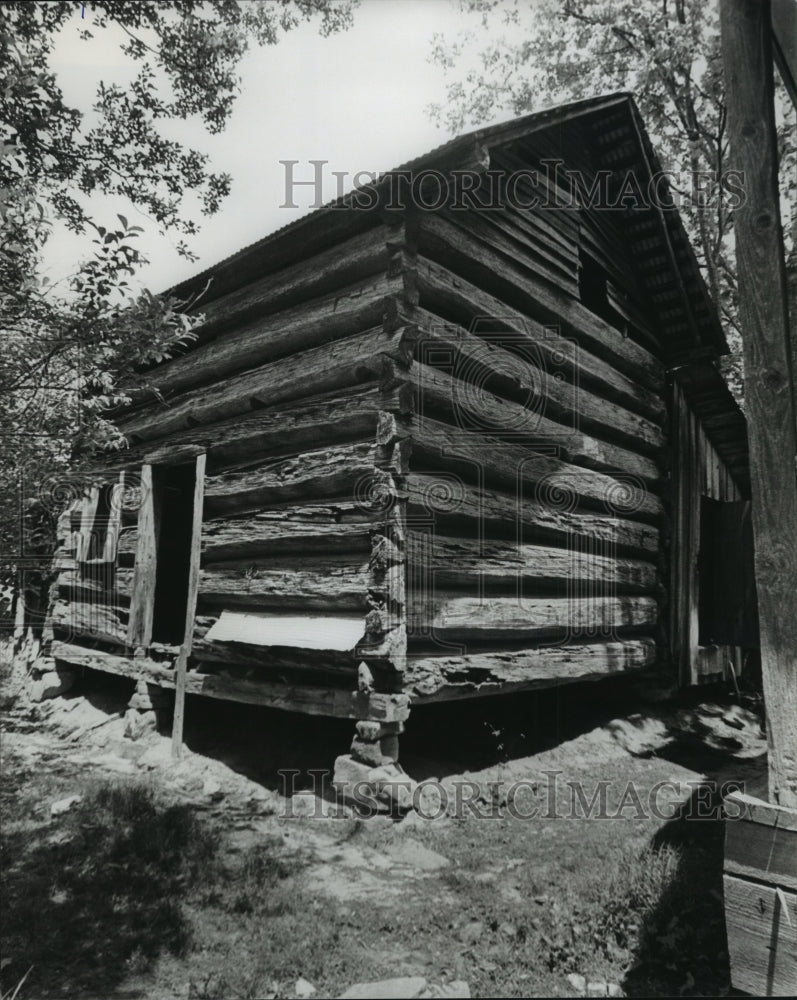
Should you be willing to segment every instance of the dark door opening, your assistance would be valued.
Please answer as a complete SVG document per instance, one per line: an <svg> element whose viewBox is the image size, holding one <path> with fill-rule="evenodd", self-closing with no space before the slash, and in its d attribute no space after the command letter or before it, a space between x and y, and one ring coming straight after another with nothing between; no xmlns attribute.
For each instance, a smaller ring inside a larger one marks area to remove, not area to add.
<svg viewBox="0 0 797 1000"><path fill-rule="evenodd" d="M152 472L153 499L159 522L152 632L153 641L174 645L182 644L185 635L192 539L196 474L194 462L172 466L154 466Z"/></svg>
<svg viewBox="0 0 797 1000"><path fill-rule="evenodd" d="M698 641L701 646L716 645L757 646L757 606L754 583L752 526L749 501L726 502L700 496L700 544L698 556Z"/></svg>

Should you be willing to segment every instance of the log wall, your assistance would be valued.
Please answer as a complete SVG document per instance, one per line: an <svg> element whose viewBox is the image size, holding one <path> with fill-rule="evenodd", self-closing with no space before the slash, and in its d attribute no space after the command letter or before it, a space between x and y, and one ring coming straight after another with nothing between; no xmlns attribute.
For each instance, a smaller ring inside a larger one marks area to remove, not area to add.
<svg viewBox="0 0 797 1000"><path fill-rule="evenodd" d="M336 225L337 242L283 270L267 274L210 302L194 349L146 374L129 389L134 402L117 420L131 447L98 466L96 476L135 485L142 469L207 455L201 535L202 551L187 691L251 700L261 684L264 703L323 713L327 700L331 714L391 716L379 699L391 699L400 716L402 702L392 656L401 649L404 607L402 523L392 476L400 447L390 429L411 404L411 392L391 374L411 361L411 347L385 304L404 284L390 269L396 228L354 212L348 226ZM58 653L76 659L75 648L91 648L92 666L104 663L109 671L137 670L172 670L177 649L146 642L137 659L140 607L131 590L147 524L133 509L110 544L107 572L89 585L87 561L77 547L84 544L98 494L97 488L66 514L52 627ZM361 661L369 666L373 683L352 701ZM298 684L310 693L291 694Z"/></svg>
<svg viewBox="0 0 797 1000"><path fill-rule="evenodd" d="M403 684L415 701L467 697L592 677L654 664L661 635L662 561L661 531L668 503L665 367L652 351L588 309L578 298L578 213L524 213L518 208L496 212L440 212L407 221L400 263L404 284L402 321L414 340L412 365L400 375L413 390L414 412L398 421L408 443L399 486L407 501L407 656Z"/></svg>

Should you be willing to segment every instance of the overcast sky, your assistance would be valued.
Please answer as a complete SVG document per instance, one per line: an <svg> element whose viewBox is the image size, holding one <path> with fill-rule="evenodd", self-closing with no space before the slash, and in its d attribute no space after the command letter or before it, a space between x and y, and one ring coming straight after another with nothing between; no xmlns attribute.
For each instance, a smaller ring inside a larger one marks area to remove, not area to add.
<svg viewBox="0 0 797 1000"><path fill-rule="evenodd" d="M456 0L363 0L350 31L322 38L313 25L304 25L284 36L277 46L252 49L241 66L243 88L226 131L212 138L194 123L176 123L168 133L210 153L213 167L232 175L232 191L215 217L202 220L202 232L190 242L200 261L192 264L177 255L174 237L159 236L155 222L131 211L131 218L147 229L142 244L152 263L142 275L152 291L160 291L216 262L305 213L312 197L311 188L298 188L295 210L280 207L284 200L284 159L300 160L296 179L312 177L311 158L328 160L330 186L325 195L336 195L331 171L388 170L449 139L449 135L431 123L426 106L445 97L443 70L429 63L432 34L442 32L452 38L463 25ZM127 64L118 47L119 35L99 31L90 43L78 39L80 20L78 15L64 31L55 50L55 67L68 102L88 111L99 79L124 79ZM48 272L54 280L69 273L86 244L58 230L47 249ZM100 222L128 209L117 200L96 199L91 207Z"/></svg>

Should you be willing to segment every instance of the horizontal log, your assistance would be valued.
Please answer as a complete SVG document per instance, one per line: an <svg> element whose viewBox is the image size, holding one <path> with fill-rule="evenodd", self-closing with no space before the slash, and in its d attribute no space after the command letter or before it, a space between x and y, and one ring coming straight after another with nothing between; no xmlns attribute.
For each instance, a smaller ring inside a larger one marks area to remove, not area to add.
<svg viewBox="0 0 797 1000"><path fill-rule="evenodd" d="M482 341L523 355L524 350L539 356L545 370L561 373L570 383L590 389L601 399L612 400L660 426L667 415L661 392L648 389L621 373L612 365L567 338L562 351L563 335L555 328L546 327L445 268L442 264L419 256L415 264L415 274L421 298L419 315L429 314L444 328L470 330L474 321L479 321L471 334ZM502 371L513 371L502 364Z"/></svg>
<svg viewBox="0 0 797 1000"><path fill-rule="evenodd" d="M129 604L133 588L133 569L112 566L105 581L87 578L77 565L74 569L62 570L58 575L56 581L60 595L68 601L74 600L88 604L102 604L126 608Z"/></svg>
<svg viewBox="0 0 797 1000"><path fill-rule="evenodd" d="M426 337L454 337L459 344L463 364L477 364L490 354L489 347L497 348L500 364L495 366L496 376L514 373L522 368L517 359L531 358L544 370L563 378L558 405L571 413L575 406L568 402L567 395L588 390L603 404L596 407L589 396L584 404L577 402L575 408L586 427L616 424L619 415L622 428L622 410L628 410L660 428L667 416L663 397L623 374L606 361L592 354L556 328L545 327L432 261L418 257L416 275L421 298L417 314Z"/></svg>
<svg viewBox="0 0 797 1000"><path fill-rule="evenodd" d="M404 387L383 390L374 382L312 398L274 405L207 426L195 427L174 433L155 452L150 442L103 457L101 471L108 469L136 469L148 457L151 464L171 461L176 453L187 443L200 446L208 453L209 468L215 469L250 463L261 454L271 458L317 447L321 444L360 439L372 439L380 412L409 413L412 407L412 394Z"/></svg>
<svg viewBox="0 0 797 1000"><path fill-rule="evenodd" d="M543 324L559 328L567 336L572 337L587 350L599 356L656 393L663 392L663 367L655 357L561 290L539 279L516 263L516 253L493 233L489 235L469 229L477 213L467 213L468 218L454 221L427 213L420 231L418 247L420 253L438 261L445 261L447 266L468 280L480 285Z"/></svg>
<svg viewBox="0 0 797 1000"><path fill-rule="evenodd" d="M406 695L352 692L336 688L328 688L261 681L248 681L219 674L200 673L190 669L186 675L186 693L212 697L315 715L384 721L404 721L409 715L409 701ZM137 679L142 678L167 689L175 688L174 670L146 657L130 658L83 648L74 644L55 642L52 648L53 657L66 663Z"/></svg>
<svg viewBox="0 0 797 1000"><path fill-rule="evenodd" d="M222 336L156 368L140 377L145 386L138 390L126 390L135 398L156 398L154 390L165 395L208 383L347 336L378 325L381 321L385 296L400 291L398 283L381 275L348 287L340 288L318 298L307 300L275 314L252 319L228 334Z"/></svg>
<svg viewBox="0 0 797 1000"><path fill-rule="evenodd" d="M338 497L355 500L360 489L370 489L376 479L376 449L373 439L369 442L358 442L329 446L286 458L272 461L251 470L225 473L207 477L205 485L205 511L211 516L226 512L248 509L304 499L324 499Z"/></svg>
<svg viewBox="0 0 797 1000"><path fill-rule="evenodd" d="M159 404L153 403L131 415L117 420L120 431L131 440L162 438L193 424L208 424L236 416L243 416L255 405L266 406L349 388L379 376L383 357L405 363L409 363L408 348L400 334L387 336L380 327L304 351L214 383L200 393L189 391Z"/></svg>
<svg viewBox="0 0 797 1000"><path fill-rule="evenodd" d="M316 611L348 611L365 613L368 609L367 596L370 581L367 557L359 560L347 560L341 557L292 556L230 563L219 563L200 571L198 601L200 612L218 608L251 607L265 610L291 608Z"/></svg>
<svg viewBox="0 0 797 1000"><path fill-rule="evenodd" d="M559 394L560 381L546 377L541 384L530 370L527 381L520 370L518 381L527 383L506 394L525 398L524 402L517 402L490 391L489 385L500 389L500 383L510 378L506 366L496 379L493 375L495 371L484 365L485 351L480 346L472 364L468 368L468 374L476 379L475 385L427 365L414 363L404 377L418 396L417 409L423 414L446 413L443 419L465 428L498 432L504 440L526 444L540 444L552 449L564 460L599 470L626 472L654 484L661 480L663 474L655 461L632 450L617 445L584 432L578 413L555 413L548 405L550 398L530 398L539 392ZM645 420L626 412L629 419L626 424L627 434L639 448L639 440L633 437L635 429ZM648 423L649 444L655 439L660 446L664 440L659 430ZM575 406L586 394L576 391L573 401ZM434 337L441 336L439 326ZM484 381L479 377L480 371L484 373Z"/></svg>
<svg viewBox="0 0 797 1000"><path fill-rule="evenodd" d="M72 636L83 636L124 646L127 640L127 612L104 604L73 601L58 599L53 604L51 616L53 627L56 631Z"/></svg>
<svg viewBox="0 0 797 1000"><path fill-rule="evenodd" d="M459 480L448 477L411 473L405 480L403 494L408 502L408 515L421 524L455 524L463 534L476 535L482 533L514 537L519 533L523 539L555 544L576 547L581 540L615 545L618 551L649 556L657 551L659 542L658 530L652 526L621 517L572 510L567 492L552 502L485 489L476 489Z"/></svg>
<svg viewBox="0 0 797 1000"><path fill-rule="evenodd" d="M196 329L200 343L258 316L270 315L292 306L306 303L323 295L337 291L387 271L386 231L381 225L376 227L321 252L275 271L206 304L200 299L197 308L202 313L202 324ZM164 374L169 378L164 365Z"/></svg>
<svg viewBox="0 0 797 1000"><path fill-rule="evenodd" d="M442 319L424 308L414 308L409 315L417 329L416 357L422 361L441 357L440 347L446 347L451 356L445 360L453 375L464 382L474 382L499 396L520 402L541 415L565 424L569 427L654 455L660 451L665 441L662 415L653 420L621 404L582 384L580 377L584 362L579 349L570 341L548 331L546 341L533 341L525 334L490 333L486 319L474 333ZM567 380L570 373L575 381Z"/></svg>
<svg viewBox="0 0 797 1000"><path fill-rule="evenodd" d="M484 539L480 541L409 530L407 534L407 551L408 571L414 574L415 579L426 578L431 586L444 587L472 586L480 580L488 587L492 584L514 585L531 579L537 587L560 587L566 584L589 583L593 591L608 594L618 591L641 593L650 593L656 585L656 567L652 563L634 559L613 558L574 546L570 549L521 544L505 540Z"/></svg>
<svg viewBox="0 0 797 1000"><path fill-rule="evenodd" d="M656 600L647 597L601 598L592 599L493 597L486 600L452 594L427 594L411 592L409 596L408 625L410 639L426 636L466 640L560 638L564 641L570 635L583 635L597 638L610 636L623 629L646 627L651 630L656 624L658 615Z"/></svg>
<svg viewBox="0 0 797 1000"><path fill-rule="evenodd" d="M378 529L384 518L378 510L369 510L367 506L350 499L316 504L310 503L284 506L236 517L205 521L202 528L203 564L207 565L221 561L307 551L333 551L339 548L348 552L370 551L370 531Z"/></svg>
<svg viewBox="0 0 797 1000"><path fill-rule="evenodd" d="M652 640L639 639L618 642L539 647L527 649L473 653L456 656L446 655L435 656L409 655L404 673L405 689L415 704L533 689L600 678L620 672L652 666L656 658L656 646Z"/></svg>
<svg viewBox="0 0 797 1000"><path fill-rule="evenodd" d="M616 512L642 519L658 519L663 513L662 501L634 479L615 478L591 469L586 469L492 436L468 431L422 416L411 420L412 453L411 466L414 470L453 471L467 478L482 477L486 483L527 484L535 498L543 500L552 493L566 497L575 505L582 504L607 512Z"/></svg>

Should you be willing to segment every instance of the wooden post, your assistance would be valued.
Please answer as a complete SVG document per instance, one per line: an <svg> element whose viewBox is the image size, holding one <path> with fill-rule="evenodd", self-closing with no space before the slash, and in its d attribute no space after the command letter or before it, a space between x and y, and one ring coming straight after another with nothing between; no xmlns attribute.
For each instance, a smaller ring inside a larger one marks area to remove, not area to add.
<svg viewBox="0 0 797 1000"><path fill-rule="evenodd" d="M172 733L172 757L179 758L182 746L184 722L187 665L192 646L199 580L206 457L204 453L197 456L195 470L195 482L192 513L192 530L184 636L175 665L175 704Z"/></svg>
<svg viewBox="0 0 797 1000"><path fill-rule="evenodd" d="M128 625L127 644L132 649L141 648L146 650L151 643L157 566L157 551L160 526L160 513L157 500L154 494L152 468L151 464L143 464L141 471L140 487L141 497L138 518L138 534L133 583L133 594Z"/></svg>
<svg viewBox="0 0 797 1000"><path fill-rule="evenodd" d="M768 721L769 801L784 806L797 807L797 505L797 413L789 336L784 253L778 197L770 3L757 0L721 0L720 9L731 161L734 168L744 172L745 201L734 214L740 311L744 351L746 408L748 413L756 566L764 695Z"/></svg>
<svg viewBox="0 0 797 1000"><path fill-rule="evenodd" d="M188 656L184 643L180 649L175 665L175 699L172 729L172 755L175 759L180 758L183 738L187 664Z"/></svg>

